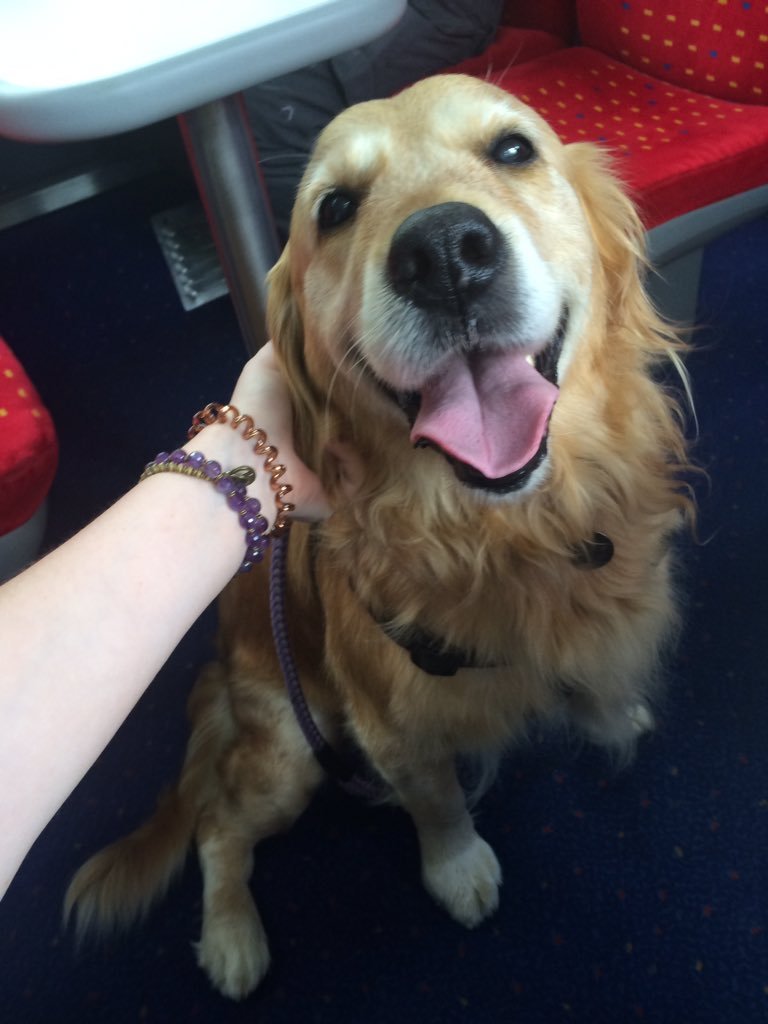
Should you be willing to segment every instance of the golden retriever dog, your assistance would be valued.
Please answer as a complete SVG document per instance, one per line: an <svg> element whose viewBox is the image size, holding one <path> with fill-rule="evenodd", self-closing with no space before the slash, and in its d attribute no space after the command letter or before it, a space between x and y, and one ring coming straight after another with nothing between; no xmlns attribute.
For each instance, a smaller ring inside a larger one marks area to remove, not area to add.
<svg viewBox="0 0 768 1024"><path fill-rule="evenodd" d="M416 825L424 886L457 922L473 928L496 910L502 875L496 855L477 832L456 773L457 758L474 755L491 760L540 720L553 719L626 758L653 720L651 706L662 655L677 626L671 541L691 507L680 478L687 458L678 404L663 382L665 370L680 371L682 344L655 314L642 288L644 234L637 215L596 147L564 144L532 109L487 83L457 75L428 79L391 98L345 110L321 135L298 192L289 242L270 278L270 328L293 395L297 451L319 472L335 511L322 525L293 525L287 555L287 623L305 699L318 730L336 751L352 742ZM268 941L248 887L256 844L295 821L326 774L303 733L284 686L269 626L267 569L260 569L231 583L220 601L220 660L205 668L190 698L191 736L180 779L145 825L89 860L74 878L65 901L84 932L130 924L162 895L194 842L202 865L205 892L198 961L221 993L240 999L255 989L269 964ZM340 440L360 459L354 490L344 479L331 452Z"/></svg>

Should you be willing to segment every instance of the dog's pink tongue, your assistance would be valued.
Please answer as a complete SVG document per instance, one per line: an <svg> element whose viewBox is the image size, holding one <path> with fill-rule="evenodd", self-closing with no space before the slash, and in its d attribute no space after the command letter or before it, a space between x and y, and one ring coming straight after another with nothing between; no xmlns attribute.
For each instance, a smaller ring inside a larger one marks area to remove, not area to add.
<svg viewBox="0 0 768 1024"><path fill-rule="evenodd" d="M517 352L493 352L453 358L445 368L422 387L421 407L411 432L411 441L427 440L462 462L471 466L490 479L501 478L523 467L538 451L558 394L558 388L547 381Z"/></svg>

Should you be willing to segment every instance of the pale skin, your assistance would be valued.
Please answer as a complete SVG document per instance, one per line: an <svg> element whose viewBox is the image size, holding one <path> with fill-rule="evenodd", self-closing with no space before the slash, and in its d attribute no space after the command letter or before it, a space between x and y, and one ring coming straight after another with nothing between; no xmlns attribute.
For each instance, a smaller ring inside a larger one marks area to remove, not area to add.
<svg viewBox="0 0 768 1024"><path fill-rule="evenodd" d="M223 497L209 483L166 472L141 482L84 530L0 589L0 651L4 652L0 687L0 896L4 893L38 834L92 765L189 627L236 573L245 548L243 531ZM322 520L330 512L318 478L299 460L292 448L289 402L270 344L246 364L230 401L266 431L288 470L283 480L292 484L297 518ZM276 511L274 496L252 445L228 425L212 424L183 448L198 450L227 469L248 464L258 471L248 495L259 499L271 527Z"/></svg>

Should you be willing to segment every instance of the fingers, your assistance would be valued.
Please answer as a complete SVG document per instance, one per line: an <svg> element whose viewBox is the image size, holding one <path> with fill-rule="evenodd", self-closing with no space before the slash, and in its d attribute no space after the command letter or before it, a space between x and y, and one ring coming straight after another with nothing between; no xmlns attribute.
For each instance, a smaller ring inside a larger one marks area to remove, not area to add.
<svg viewBox="0 0 768 1024"><path fill-rule="evenodd" d="M249 414L260 428L264 430L270 443L278 449L278 461L286 466L286 472L281 482L291 484L292 490L286 499L296 506L290 518L308 522L326 519L333 511L320 479L297 455L293 445L292 416L290 394L271 342L267 342L244 366L233 393L231 401L240 411ZM354 447L348 442L331 440L325 450L333 462L341 493L349 501L359 492L364 476L364 465Z"/></svg>
<svg viewBox="0 0 768 1024"><path fill-rule="evenodd" d="M272 343L268 342L244 365L232 395L231 404L251 416L257 426L265 432L269 443L277 449L279 462L286 466L286 471L280 482L290 484L292 489L285 499L296 506L291 518L307 521L317 521L328 517L332 512L319 477L303 463L294 449L292 431L292 414L289 391L282 372L276 359Z"/></svg>

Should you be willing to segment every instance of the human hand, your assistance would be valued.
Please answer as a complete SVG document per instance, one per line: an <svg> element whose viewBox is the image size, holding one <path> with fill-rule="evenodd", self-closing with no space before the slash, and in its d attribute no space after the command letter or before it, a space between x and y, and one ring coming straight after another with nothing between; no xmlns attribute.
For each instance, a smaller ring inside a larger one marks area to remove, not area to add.
<svg viewBox="0 0 768 1024"><path fill-rule="evenodd" d="M252 415L257 425L267 433L269 442L277 448L279 462L286 466L284 482L290 483L293 489L287 499L297 507L290 517L306 521L317 521L328 517L332 510L319 477L297 456L293 443L292 418L289 391L270 340L244 366L230 402L241 411ZM362 463L352 444L338 440L331 440L326 446L325 451L333 461L342 493L347 500L351 500L360 488L363 477Z"/></svg>

